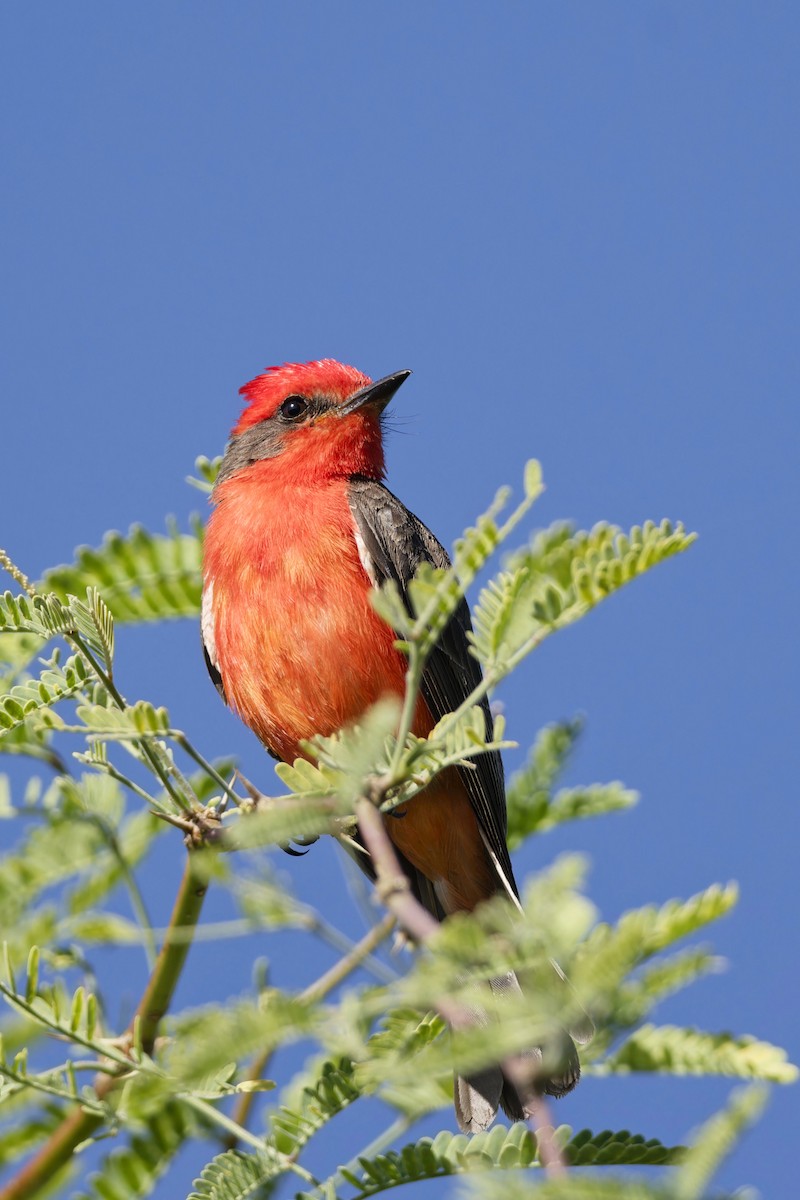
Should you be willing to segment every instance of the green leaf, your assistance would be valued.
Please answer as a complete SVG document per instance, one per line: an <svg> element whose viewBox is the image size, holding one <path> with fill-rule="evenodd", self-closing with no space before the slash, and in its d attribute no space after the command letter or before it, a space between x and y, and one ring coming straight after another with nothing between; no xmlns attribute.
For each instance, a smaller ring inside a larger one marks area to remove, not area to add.
<svg viewBox="0 0 800 1200"><path fill-rule="evenodd" d="M470 765L478 755L512 746L516 743L501 741L504 725L502 715L494 719L493 740L486 742L486 720L483 708L477 704L462 712L459 718L454 720L452 714L445 715L434 727L426 738L419 738L409 735L409 777L405 783L395 790L390 803L382 807L385 812L407 801L424 789L435 775L446 768L457 765Z"/></svg>
<svg viewBox="0 0 800 1200"><path fill-rule="evenodd" d="M85 943L117 945L136 945L142 942L142 932L136 924L126 918L114 913L96 911L73 917L68 922L67 927L71 936Z"/></svg>
<svg viewBox="0 0 800 1200"><path fill-rule="evenodd" d="M535 1136L520 1122L509 1129L499 1126L471 1137L442 1132L432 1139L424 1137L396 1152L360 1159L361 1172L344 1176L356 1188L359 1196L371 1196L394 1187L425 1179L483 1171L527 1168L540 1165ZM682 1153L682 1147L666 1147L654 1139L648 1140L625 1131L614 1133L607 1131L593 1136L587 1129L570 1139L568 1127L562 1126L556 1132L556 1137L563 1147L565 1157L572 1165L660 1165L678 1161Z"/></svg>
<svg viewBox="0 0 800 1200"><path fill-rule="evenodd" d="M186 1106L176 1101L169 1101L155 1114L136 1128L128 1146L113 1149L104 1159L98 1172L92 1174L85 1189L74 1195L72 1200L132 1200L150 1195L168 1168L175 1155L195 1130L195 1122Z"/></svg>
<svg viewBox="0 0 800 1200"><path fill-rule="evenodd" d="M640 1135L635 1135L627 1131L612 1132L607 1130L594 1135L588 1130L583 1130L573 1136L565 1148L565 1156L569 1164L575 1166L604 1165L665 1165L681 1161L686 1149L681 1146L667 1147L656 1139L646 1139Z"/></svg>
<svg viewBox="0 0 800 1200"><path fill-rule="evenodd" d="M451 1085L449 1069L445 1085L434 1070L420 1070L416 1061L419 1054L439 1039L445 1028L444 1022L432 1012L424 1013L412 1008L398 1008L382 1017L379 1029L367 1040L363 1056L355 1066L354 1077L357 1087L366 1094L379 1093L382 1099L409 1117L416 1118L425 1113L440 1108L449 1101Z"/></svg>
<svg viewBox="0 0 800 1200"><path fill-rule="evenodd" d="M311 1033L319 1026L320 1020L315 1010L295 996L270 988L256 1000L229 999L223 1010L213 1006L183 1013L174 1021L174 1036L165 1052L162 1065L166 1073L164 1079L143 1084L144 1093L149 1097L200 1088L207 1092L209 1080L229 1080L235 1068L253 1055L269 1048L287 1044Z"/></svg>
<svg viewBox="0 0 800 1200"><path fill-rule="evenodd" d="M292 1103L281 1106L270 1118L271 1135L269 1140L281 1153L294 1155L334 1116L347 1107L362 1094L361 1088L356 1084L354 1064L349 1059L342 1057L335 1061L328 1060L322 1063L316 1079L304 1085Z"/></svg>
<svg viewBox="0 0 800 1200"><path fill-rule="evenodd" d="M72 565L55 568L47 572L41 585L64 602L71 595L83 595L91 587L97 589L115 620L125 623L149 622L182 617L198 617L200 610L201 587L202 529L198 522L191 533L181 533L172 526L165 535L150 533L140 526L133 526L127 536L114 532L107 534L100 548L80 547ZM0 610L0 628L5 628Z"/></svg>
<svg viewBox="0 0 800 1200"><path fill-rule="evenodd" d="M339 797L344 811L351 812L356 801L365 791L365 785L370 777L382 774L388 767L392 736L396 730L401 707L394 697L386 697L370 708L360 719L358 725L349 727L331 737L315 738L311 744L319 769L327 774L329 790ZM288 782L288 772L276 768L284 782Z"/></svg>
<svg viewBox="0 0 800 1200"><path fill-rule="evenodd" d="M613 1022L616 1029L629 1028L639 1023L643 1018L659 1001L688 985L707 973L721 969L723 961L702 948L691 948L660 960L643 969L638 977L625 981L620 988L616 998Z"/></svg>
<svg viewBox="0 0 800 1200"><path fill-rule="evenodd" d="M504 543L529 510L543 489L540 465L533 460L525 468L525 497L501 525L497 521L509 501L510 489L500 488L488 509L455 543L450 570L437 570L423 563L408 588L414 619L408 637L417 643L422 654L428 653L436 642L470 586L493 553Z"/></svg>
<svg viewBox="0 0 800 1200"><path fill-rule="evenodd" d="M114 624L111 612L100 594L95 587L89 586L86 593L86 607L90 615L96 635L96 642L101 651L107 672L111 673L113 667L114 647Z"/></svg>
<svg viewBox="0 0 800 1200"><path fill-rule="evenodd" d="M765 1088L756 1085L734 1091L726 1109L716 1114L700 1129L687 1153L675 1180L673 1194L676 1200L700 1200L719 1165L735 1146L744 1131L759 1118L765 1107L768 1094Z"/></svg>
<svg viewBox="0 0 800 1200"><path fill-rule="evenodd" d="M469 1180L464 1196L484 1200L675 1200L670 1188L655 1182L651 1184L641 1179L623 1178L617 1175L589 1175L582 1172L570 1172L561 1178L553 1178L535 1185L514 1176L491 1175ZM726 1200L720 1196L714 1200Z"/></svg>
<svg viewBox="0 0 800 1200"><path fill-rule="evenodd" d="M63 1119L63 1109L54 1103L47 1103L42 1109L33 1109L30 1105L30 1093L18 1097L16 1105L10 1097L3 1100L4 1117L8 1118L12 1109L16 1109L14 1123L0 1130L0 1167L6 1167L19 1158L29 1153L40 1143L46 1140L60 1124ZM23 1103L26 1111L18 1111Z"/></svg>
<svg viewBox="0 0 800 1200"><path fill-rule="evenodd" d="M475 653L495 679L508 672L554 630L574 622L596 604L629 581L691 545L696 535L686 533L682 525L663 521L657 526L650 521L626 535L617 527L599 523L591 532L565 533L563 524L537 536L530 548L514 555L508 567L482 591L473 615Z"/></svg>
<svg viewBox="0 0 800 1200"><path fill-rule="evenodd" d="M285 1161L268 1153L244 1154L238 1151L226 1151L213 1159L203 1170L200 1177L194 1181L194 1189L186 1200L246 1200L257 1197L262 1187L271 1180L282 1174L286 1167Z"/></svg>
<svg viewBox="0 0 800 1200"><path fill-rule="evenodd" d="M8 590L0 596L0 633L28 633L46 640L51 636L51 631L33 600L24 594L16 596Z"/></svg>
<svg viewBox="0 0 800 1200"><path fill-rule="evenodd" d="M30 945L31 922L43 920L46 927L54 934L55 921L51 909L47 916L35 907L45 891L76 876L91 867L105 846L100 830L90 824L54 813L49 823L28 828L16 847L0 860L0 926L12 947L14 958L27 953Z"/></svg>
<svg viewBox="0 0 800 1200"><path fill-rule="evenodd" d="M225 824L226 846L231 849L244 849L272 845L282 845L301 839L314 839L325 833L333 833L338 804L330 796L335 787L334 783L320 783L317 795L311 789L316 786L315 780L323 781L328 777L322 772L318 772L303 760L296 760L294 766L281 773L281 777L291 786L306 787L310 790L301 794L301 802L294 796L273 798L261 796L255 809L242 808L236 816ZM310 780L301 767L304 763L313 774Z"/></svg>
<svg viewBox="0 0 800 1200"><path fill-rule="evenodd" d="M678 1075L690 1074L721 1075L760 1079L780 1083L794 1083L798 1077L798 1069L787 1061L786 1052L780 1048L749 1036L736 1037L727 1033L714 1034L689 1028L648 1024L635 1031L603 1064L603 1072L623 1073L632 1072L657 1072Z"/></svg>
<svg viewBox="0 0 800 1200"><path fill-rule="evenodd" d="M638 793L625 787L620 781L605 784L598 784L561 790L552 797L541 791L533 793L529 798L522 799L521 789L515 789L509 798L509 825L508 840L509 848L513 850L529 836L542 834L563 823L628 809L638 802Z"/></svg>
<svg viewBox="0 0 800 1200"><path fill-rule="evenodd" d="M162 736L170 732L170 715L164 707L157 708L148 702L140 700L124 709L97 704L82 704L77 709L77 715L92 734L101 734L107 738L115 740L135 740L144 735L155 735Z"/></svg>
<svg viewBox="0 0 800 1200"><path fill-rule="evenodd" d="M222 456L217 456L211 460L207 456L201 455L195 459L195 468L198 477L187 476L186 482L206 494L210 494L217 479L222 462Z"/></svg>
<svg viewBox="0 0 800 1200"><path fill-rule="evenodd" d="M728 913L737 901L739 891L735 883L724 885L715 884L685 901L672 900L659 907L648 905L625 913L613 927L601 922L594 928L579 952L578 966L585 961L589 970L619 956L628 959L631 967L651 957L660 951Z"/></svg>
<svg viewBox="0 0 800 1200"><path fill-rule="evenodd" d="M38 678L14 686L4 695L0 696L0 740L9 732L22 725L34 714L40 716L59 701L76 695L84 691L91 678L85 659L80 655L73 655L60 667L54 659Z"/></svg>

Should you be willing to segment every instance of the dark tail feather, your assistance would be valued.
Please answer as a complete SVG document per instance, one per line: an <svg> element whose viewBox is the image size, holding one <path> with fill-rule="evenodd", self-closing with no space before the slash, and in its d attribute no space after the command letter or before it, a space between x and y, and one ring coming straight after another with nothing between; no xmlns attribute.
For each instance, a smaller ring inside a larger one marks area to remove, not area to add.
<svg viewBox="0 0 800 1200"><path fill-rule="evenodd" d="M579 1081L581 1072L578 1053L572 1038L564 1031L560 1046L548 1046L548 1058L552 1057L558 1064L555 1070L542 1070L542 1051L538 1048L528 1054L537 1056L539 1072L534 1065L538 1090L545 1095L559 1099L571 1092ZM532 1114L529 1107L525 1105L516 1088L510 1081L504 1078L500 1102L503 1112L513 1121L527 1120Z"/></svg>
<svg viewBox="0 0 800 1200"><path fill-rule="evenodd" d="M525 1120L533 1114L523 1101L514 1085L504 1077L501 1068L497 1065L467 1078L456 1076L454 1094L455 1111L459 1127L464 1133L480 1133L491 1125L500 1107L512 1122ZM538 1090L546 1095L559 1098L569 1093L576 1085L580 1077L580 1064L575 1043L566 1031L562 1031L560 1039L548 1045L546 1057L541 1047L532 1047L523 1057L530 1060L531 1075ZM491 991L497 996L507 995L521 989L515 973L490 980Z"/></svg>
<svg viewBox="0 0 800 1200"><path fill-rule="evenodd" d="M457 1121L461 1131L472 1134L484 1131L492 1124L502 1101L501 1096L506 1082L498 1066L486 1070L467 1079L456 1075L454 1085L454 1104Z"/></svg>

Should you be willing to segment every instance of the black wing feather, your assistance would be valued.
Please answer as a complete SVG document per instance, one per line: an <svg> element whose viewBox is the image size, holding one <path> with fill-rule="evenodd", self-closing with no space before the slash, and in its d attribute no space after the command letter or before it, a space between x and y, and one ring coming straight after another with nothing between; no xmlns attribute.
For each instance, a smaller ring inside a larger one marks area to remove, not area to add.
<svg viewBox="0 0 800 1200"><path fill-rule="evenodd" d="M450 563L447 553L430 531L382 484L374 480L355 477L350 482L349 496L350 506L370 562L379 584L391 579L397 584L404 599L408 603L408 584L420 563L427 562L438 568L448 568ZM472 628L467 602L462 600L428 659L420 688L435 721L459 707L481 680L480 666L470 650L467 634ZM507 819L502 761L498 752L494 751L475 757L474 769L458 768L480 827L510 886L516 888L506 842ZM493 722L488 702L485 698L481 703L486 722L487 738L492 736Z"/></svg>
<svg viewBox="0 0 800 1200"><path fill-rule="evenodd" d="M216 665L211 658L204 640L201 635L202 646L205 663L211 680L223 701L227 704L227 699L221 673Z"/></svg>

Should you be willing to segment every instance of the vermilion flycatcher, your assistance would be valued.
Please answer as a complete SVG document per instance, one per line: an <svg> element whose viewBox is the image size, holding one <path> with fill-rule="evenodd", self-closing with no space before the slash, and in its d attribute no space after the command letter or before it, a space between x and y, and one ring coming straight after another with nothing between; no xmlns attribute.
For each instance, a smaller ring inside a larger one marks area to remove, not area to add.
<svg viewBox="0 0 800 1200"><path fill-rule="evenodd" d="M317 735L329 735L357 719L384 695L402 696L407 662L395 645L395 635L370 606L370 588L393 579L403 595L420 562L448 567L448 555L427 528L383 485L385 469L380 420L391 398L411 372L401 371L375 382L353 368L331 360L272 367L240 389L247 403L232 433L215 487L205 545L202 632L208 670L223 698L277 758L290 763L305 753L300 743ZM437 918L474 907L499 892L517 891L506 843L506 813L503 770L498 752L476 756L472 769L448 769L402 809L402 819L387 820L388 832L418 897ZM412 731L423 738L442 716L456 709L480 681L480 667L468 648L469 610L463 602L427 662ZM474 1132L491 1124L499 1103L513 1120L526 1116L517 1091L497 1067L456 1083L455 1109L462 1129ZM537 1082L549 1095L561 1096L573 1088L580 1074L574 1043L567 1036L561 1066ZM490 982L496 993L519 988L514 974ZM482 702L489 737L493 720L487 701Z"/></svg>

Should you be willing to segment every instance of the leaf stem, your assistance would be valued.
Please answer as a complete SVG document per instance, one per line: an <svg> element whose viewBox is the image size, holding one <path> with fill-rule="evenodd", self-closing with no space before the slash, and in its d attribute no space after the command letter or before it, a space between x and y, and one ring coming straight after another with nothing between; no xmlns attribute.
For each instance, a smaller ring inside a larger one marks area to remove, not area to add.
<svg viewBox="0 0 800 1200"><path fill-rule="evenodd" d="M395 1143L409 1129L412 1122L405 1116L399 1116L381 1133L376 1136L372 1141L346 1164L340 1167L330 1179L324 1181L320 1188L323 1189L327 1186L335 1190L337 1186L345 1182L348 1176L354 1176L359 1169L362 1160L371 1160ZM321 1195L326 1194L321 1189Z"/></svg>
<svg viewBox="0 0 800 1200"><path fill-rule="evenodd" d="M426 657L415 643L410 642L409 666L406 673L404 698L392 757L388 773L391 784L398 782L401 775L401 769L407 741L413 723L422 676Z"/></svg>
<svg viewBox="0 0 800 1200"><path fill-rule="evenodd" d="M174 740L217 785L221 788L225 795L238 806L242 801L233 788L216 769L192 744L185 734L178 730L172 730L171 734Z"/></svg>
<svg viewBox="0 0 800 1200"><path fill-rule="evenodd" d="M338 961L316 981L305 988L300 997L302 1001L308 1003L321 1000L350 974L361 965L364 961L385 939L392 931L397 923L394 915L390 912L367 932L352 948L348 954Z"/></svg>
<svg viewBox="0 0 800 1200"><path fill-rule="evenodd" d="M78 632L74 631L65 635L66 639L84 656L120 711L126 711L127 704L109 674L105 672ZM185 810L186 805L173 788L172 782L167 771L165 771L156 754L145 738L136 739L136 744L141 750L168 793L179 809Z"/></svg>

